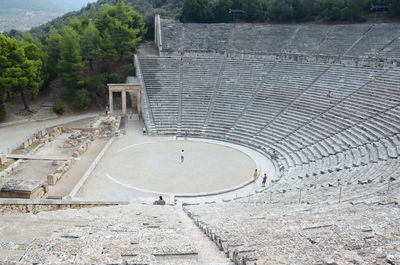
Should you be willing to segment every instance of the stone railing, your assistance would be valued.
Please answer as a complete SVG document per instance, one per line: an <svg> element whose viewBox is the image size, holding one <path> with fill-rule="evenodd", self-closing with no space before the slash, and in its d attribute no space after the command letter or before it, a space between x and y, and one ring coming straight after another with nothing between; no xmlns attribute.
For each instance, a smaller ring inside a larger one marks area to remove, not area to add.
<svg viewBox="0 0 400 265"><path fill-rule="evenodd" d="M154 28L155 32L153 33L155 34L154 36L155 44L158 49L158 50L160 53L163 49L162 43L161 18L159 14L157 14L155 15Z"/></svg>
<svg viewBox="0 0 400 265"><path fill-rule="evenodd" d="M142 109L141 110L143 119L148 133L152 133L152 130L154 122L152 112L150 107L149 104L147 93L145 85L143 78L140 62L137 56L137 55L134 56L134 60L136 71L136 75L140 83L141 87L141 105Z"/></svg>

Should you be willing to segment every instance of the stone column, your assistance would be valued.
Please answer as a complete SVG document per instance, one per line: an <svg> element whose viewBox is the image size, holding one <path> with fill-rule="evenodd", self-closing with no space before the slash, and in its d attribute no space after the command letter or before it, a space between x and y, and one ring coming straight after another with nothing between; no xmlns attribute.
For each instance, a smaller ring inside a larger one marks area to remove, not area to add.
<svg viewBox="0 0 400 265"><path fill-rule="evenodd" d="M122 114L125 115L126 115L126 91L122 91L121 93L122 97L121 95L122 103Z"/></svg>
<svg viewBox="0 0 400 265"><path fill-rule="evenodd" d="M111 116L113 113L113 93L111 89L109 87L109 112Z"/></svg>

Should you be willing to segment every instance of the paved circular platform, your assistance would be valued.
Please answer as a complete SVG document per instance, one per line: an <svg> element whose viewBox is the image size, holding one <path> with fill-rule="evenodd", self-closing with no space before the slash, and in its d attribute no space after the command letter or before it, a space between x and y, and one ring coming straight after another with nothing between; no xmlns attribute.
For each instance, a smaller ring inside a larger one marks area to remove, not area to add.
<svg viewBox="0 0 400 265"><path fill-rule="evenodd" d="M162 141L148 142L127 146L112 154L112 158L114 166L107 170L108 177L122 185L142 190L164 193L183 194L193 194L213 192L232 188L249 181L256 166L255 162L246 154L234 148L218 144L194 141L179 141L170 140ZM185 159L182 164L180 160L180 153L183 148L185 151Z"/></svg>

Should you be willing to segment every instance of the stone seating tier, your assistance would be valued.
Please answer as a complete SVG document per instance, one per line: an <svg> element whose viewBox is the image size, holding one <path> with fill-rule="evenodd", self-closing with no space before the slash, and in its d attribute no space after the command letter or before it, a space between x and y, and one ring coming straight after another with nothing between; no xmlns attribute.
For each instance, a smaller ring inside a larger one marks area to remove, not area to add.
<svg viewBox="0 0 400 265"><path fill-rule="evenodd" d="M260 59L204 58L183 57L183 61L179 64L180 57L145 57L140 59L144 70L153 74L144 75L145 84L153 84L147 92L152 110L156 131L161 134L182 134L185 130L192 136L211 138L239 143L255 149L277 150L278 154L278 161L286 170L281 179L302 178L309 176L329 176L336 178L351 169L356 169L399 158L399 138L400 126L398 119L400 112L400 99L397 95L400 81L400 73L398 69L381 70L370 68L363 68L278 62L266 62ZM178 84L163 83L161 79L168 75L170 80L177 80Z"/></svg>
<svg viewBox="0 0 400 265"><path fill-rule="evenodd" d="M167 19L161 19L162 51L173 51L180 52L190 50L212 51L220 53L227 51L254 52L291 53L313 55L328 55L360 57L400 58L400 34L397 23L365 24L329 25L315 24L298 24L294 25L280 24L253 24L243 23L221 24L205 24L181 23ZM248 45L250 39L253 45Z"/></svg>

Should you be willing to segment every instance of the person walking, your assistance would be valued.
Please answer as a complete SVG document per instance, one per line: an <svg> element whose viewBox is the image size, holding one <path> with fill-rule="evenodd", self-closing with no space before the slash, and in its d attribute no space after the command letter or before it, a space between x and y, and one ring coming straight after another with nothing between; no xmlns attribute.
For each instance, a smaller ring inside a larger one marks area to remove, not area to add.
<svg viewBox="0 0 400 265"><path fill-rule="evenodd" d="M183 163L184 162L185 154L184 150L182 148L181 154L180 152L181 163Z"/></svg>
<svg viewBox="0 0 400 265"><path fill-rule="evenodd" d="M262 187L265 187L266 182L267 178L267 174L265 172L262 180Z"/></svg>
<svg viewBox="0 0 400 265"><path fill-rule="evenodd" d="M253 179L255 183L256 180L258 175L258 171L256 168L253 174Z"/></svg>

